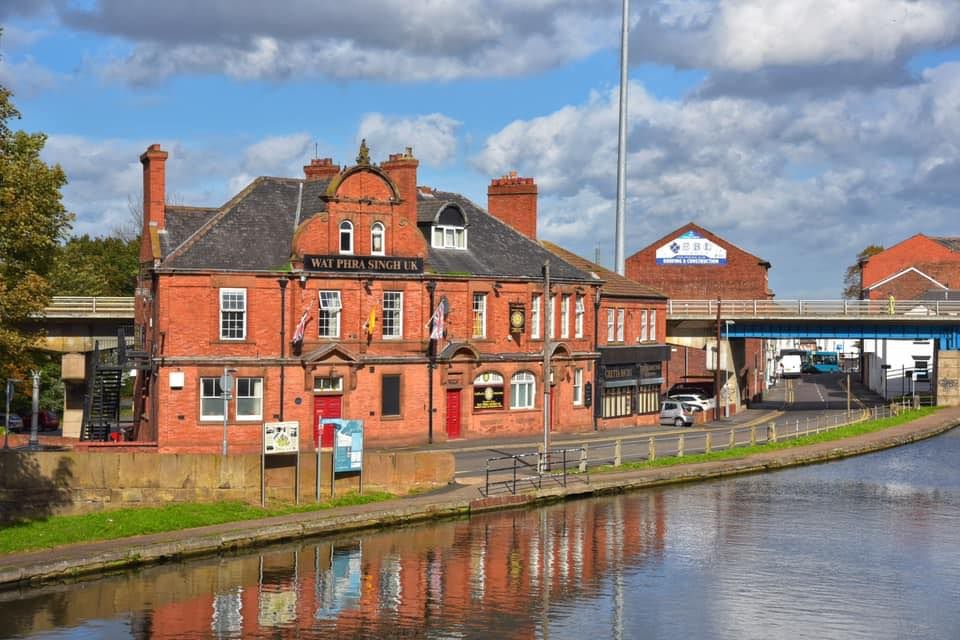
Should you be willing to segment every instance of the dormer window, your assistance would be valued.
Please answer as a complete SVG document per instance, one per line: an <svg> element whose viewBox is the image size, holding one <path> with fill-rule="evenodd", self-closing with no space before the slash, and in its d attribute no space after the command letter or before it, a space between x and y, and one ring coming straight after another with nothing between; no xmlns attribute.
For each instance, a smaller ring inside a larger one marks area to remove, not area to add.
<svg viewBox="0 0 960 640"><path fill-rule="evenodd" d="M436 248L457 249L465 250L467 246L466 219L460 207L456 205L448 205L436 216L432 229L432 246Z"/></svg>
<svg viewBox="0 0 960 640"><path fill-rule="evenodd" d="M353 226L351 222L344 220L346 221L341 222L339 229L339 253L344 254L353 254Z"/></svg>
<svg viewBox="0 0 960 640"><path fill-rule="evenodd" d="M384 246L384 241L385 229L383 224L379 222L375 222L371 228L371 255L384 255L385 251Z"/></svg>

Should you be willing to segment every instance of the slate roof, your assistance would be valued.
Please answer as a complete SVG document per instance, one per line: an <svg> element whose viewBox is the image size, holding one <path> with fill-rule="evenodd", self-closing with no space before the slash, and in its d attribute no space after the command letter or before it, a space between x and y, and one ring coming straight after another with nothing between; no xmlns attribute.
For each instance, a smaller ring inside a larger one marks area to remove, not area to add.
<svg viewBox="0 0 960 640"><path fill-rule="evenodd" d="M482 209L460 194L433 190L432 197L426 196L418 190L418 222L422 216L431 222L437 211L449 202L455 202L462 208L468 218L466 250L429 248L427 263L429 270L439 274L454 274L501 277L541 278L544 261L550 260L551 278L559 280L594 280L589 274L566 262ZM419 226L430 246L429 224L423 221Z"/></svg>
<svg viewBox="0 0 960 640"><path fill-rule="evenodd" d="M294 231L303 222L328 207L321 197L331 181L260 177L220 208L167 207L166 232L162 234L163 269L216 269L240 271L265 271L281 269L289 262ZM550 259L552 279L570 281L592 281L590 274L570 264L491 215L463 196L455 193L434 191L428 197L418 190L417 219L428 248L424 269L429 273L468 276L541 279L543 262ZM459 204L467 218L467 249L438 249L430 246L430 224L438 211L449 202Z"/></svg>
<svg viewBox="0 0 960 640"><path fill-rule="evenodd" d="M547 241L540 241L541 245L567 262L588 273L593 273L597 275L598 279L603 280L602 291L603 296L622 297L637 297L667 299L667 295L654 288L629 279Z"/></svg>

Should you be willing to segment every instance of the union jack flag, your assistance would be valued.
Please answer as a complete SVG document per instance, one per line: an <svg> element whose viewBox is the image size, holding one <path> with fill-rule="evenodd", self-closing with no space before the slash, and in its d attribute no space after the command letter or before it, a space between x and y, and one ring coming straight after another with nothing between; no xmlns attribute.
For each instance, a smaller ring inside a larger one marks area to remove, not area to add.
<svg viewBox="0 0 960 640"><path fill-rule="evenodd" d="M429 324L431 329L430 336L430 340L439 340L443 338L445 327L445 317L447 313L446 304L446 299L442 298L430 319Z"/></svg>
<svg viewBox="0 0 960 640"><path fill-rule="evenodd" d="M308 305L304 310L301 318L294 333L292 341L295 346L299 346L303 343L306 325L309 319L310 310L312 305Z"/></svg>

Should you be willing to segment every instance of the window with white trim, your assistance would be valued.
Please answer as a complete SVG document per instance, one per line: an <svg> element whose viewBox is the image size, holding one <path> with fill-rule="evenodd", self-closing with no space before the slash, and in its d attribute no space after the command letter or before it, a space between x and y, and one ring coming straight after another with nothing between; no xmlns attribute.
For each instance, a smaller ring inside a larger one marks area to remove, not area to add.
<svg viewBox="0 0 960 640"><path fill-rule="evenodd" d="M607 342L610 343L614 342L615 338L615 310L611 308L607 308Z"/></svg>
<svg viewBox="0 0 960 640"><path fill-rule="evenodd" d="M645 309L640 311L639 342L647 341L647 319L648 311Z"/></svg>
<svg viewBox="0 0 960 640"><path fill-rule="evenodd" d="M531 338L534 339L539 339L541 335L541 304L542 294L533 294L531 302L531 320L530 324Z"/></svg>
<svg viewBox="0 0 960 640"><path fill-rule="evenodd" d="M575 368L573 378L573 405L578 406L583 405L583 368Z"/></svg>
<svg viewBox="0 0 960 640"><path fill-rule="evenodd" d="M561 296L561 319L560 317L561 326L560 330L561 338L569 338L569 318L570 296L568 293Z"/></svg>
<svg viewBox="0 0 960 640"><path fill-rule="evenodd" d="M223 421L224 417L224 400L219 377L200 377L200 421L212 421L214 420Z"/></svg>
<svg viewBox="0 0 960 640"><path fill-rule="evenodd" d="M554 339L555 335L555 327L557 322L556 309L556 294L551 294L549 298L549 325L547 328L548 334L550 339Z"/></svg>
<svg viewBox="0 0 960 640"><path fill-rule="evenodd" d="M584 338L584 322L585 312L584 295L577 294L575 300L575 338Z"/></svg>
<svg viewBox="0 0 960 640"><path fill-rule="evenodd" d="M473 337L486 337L486 293L474 293L472 309L473 313Z"/></svg>
<svg viewBox="0 0 960 640"><path fill-rule="evenodd" d="M455 227L436 225L433 228L433 237L432 246L436 248L457 249L466 249L466 229L461 227Z"/></svg>
<svg viewBox="0 0 960 640"><path fill-rule="evenodd" d="M402 337L403 328L402 323L403 293L395 291L385 291L383 294L383 338L398 338Z"/></svg>
<svg viewBox="0 0 960 640"><path fill-rule="evenodd" d="M259 377L241 377L236 379L236 420L262 420L263 383L263 379Z"/></svg>
<svg viewBox="0 0 960 640"><path fill-rule="evenodd" d="M340 291L334 291L324 290L318 292L319 298L318 327L318 336L325 338L338 338L340 335L341 302Z"/></svg>
<svg viewBox="0 0 960 640"><path fill-rule="evenodd" d="M375 222L371 227L371 255L385 255L385 228L383 224L379 222Z"/></svg>
<svg viewBox="0 0 960 640"><path fill-rule="evenodd" d="M648 316L649 321L648 334L648 339L651 341L657 341L656 326L656 309L650 309Z"/></svg>
<svg viewBox="0 0 960 640"><path fill-rule="evenodd" d="M527 371L522 371L514 374L511 378L510 393L510 405L511 409L530 409L534 408L535 387L535 378L533 374Z"/></svg>
<svg viewBox="0 0 960 640"><path fill-rule="evenodd" d="M353 226L350 221L344 220L339 224L339 254L354 254L353 231Z"/></svg>
<svg viewBox="0 0 960 640"><path fill-rule="evenodd" d="M624 327L625 311L622 307L617 310L617 315L616 340L619 342L624 342Z"/></svg>
<svg viewBox="0 0 960 640"><path fill-rule="evenodd" d="M313 390L316 392L324 392L328 393L333 392L343 392L343 378L339 376L318 377L320 376L314 378Z"/></svg>
<svg viewBox="0 0 960 640"><path fill-rule="evenodd" d="M245 340L246 320L246 289L238 288L223 288L219 290L220 316L220 340Z"/></svg>

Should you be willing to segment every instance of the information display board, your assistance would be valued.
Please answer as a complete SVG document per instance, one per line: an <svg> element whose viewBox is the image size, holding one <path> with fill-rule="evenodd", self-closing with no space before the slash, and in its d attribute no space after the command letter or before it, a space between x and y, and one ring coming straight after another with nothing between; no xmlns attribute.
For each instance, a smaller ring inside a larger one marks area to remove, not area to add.
<svg viewBox="0 0 960 640"><path fill-rule="evenodd" d="M263 450L264 454L286 454L299 452L299 424L296 420L286 422L272 422L264 423L263 428Z"/></svg>
<svg viewBox="0 0 960 640"><path fill-rule="evenodd" d="M361 471L363 454L363 420L322 419L323 426L330 425L334 428L334 472L340 472Z"/></svg>

